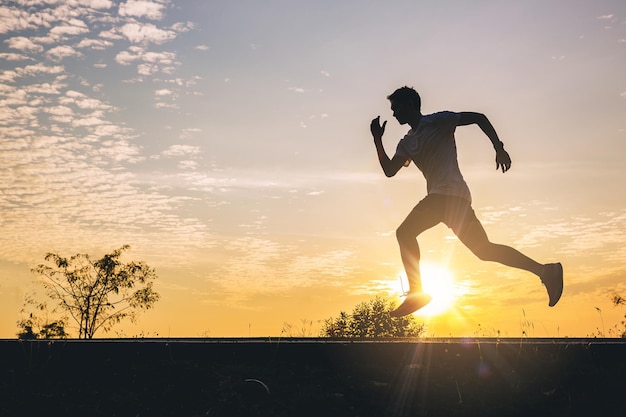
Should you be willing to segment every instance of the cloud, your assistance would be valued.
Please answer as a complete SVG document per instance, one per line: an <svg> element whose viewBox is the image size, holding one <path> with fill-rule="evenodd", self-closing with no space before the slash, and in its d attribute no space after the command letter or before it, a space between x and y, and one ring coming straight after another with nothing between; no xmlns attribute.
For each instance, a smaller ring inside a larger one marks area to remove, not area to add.
<svg viewBox="0 0 626 417"><path fill-rule="evenodd" d="M13 83L17 79L24 77L34 77L59 74L64 72L64 66L49 66L43 63L38 63L36 64L28 65L24 67L17 67L11 70L5 70L0 73L0 82L7 83Z"/></svg>
<svg viewBox="0 0 626 417"><path fill-rule="evenodd" d="M109 9L113 7L113 1L111 0L81 0L81 4L87 7L95 9Z"/></svg>
<svg viewBox="0 0 626 417"><path fill-rule="evenodd" d="M14 53L0 53L0 60L9 61L20 61L27 60L31 59L28 56L20 54Z"/></svg>
<svg viewBox="0 0 626 417"><path fill-rule="evenodd" d="M3 5L0 5L0 34L36 28L41 20L37 13L31 14L29 11Z"/></svg>
<svg viewBox="0 0 626 417"><path fill-rule="evenodd" d="M38 64L28 65L22 69L18 68L17 71L20 76L29 76L44 75L46 74L51 75L58 74L64 72L65 68L58 65L50 66L43 63L36 63Z"/></svg>
<svg viewBox="0 0 626 417"><path fill-rule="evenodd" d="M86 246L95 241L99 245L115 247L122 242L130 242L134 245L149 247L169 246L178 244L187 247L205 241L205 226L192 219L183 219L173 213L173 208L185 200L178 198L171 198L161 194L145 192L133 185L133 177L123 172L116 173L85 161L103 157L121 157L125 149L110 144L109 152L102 152L74 139L51 137L44 144L30 143L29 150L14 150L4 147L0 148L2 164L9 169L1 172L0 177L4 185L0 208L3 213L0 242L0 257L32 263L46 251L56 249L61 250L84 251ZM17 159L11 163L7 160L11 156L30 163L26 164ZM152 242L151 234L160 238ZM16 241L9 236L21 236Z"/></svg>
<svg viewBox="0 0 626 417"><path fill-rule="evenodd" d="M115 57L115 61L121 65L127 66L137 62L137 73L144 76L152 75L159 72L167 74L172 74L180 64L177 60L175 52L153 52L145 51L142 47L136 46L132 46L127 50L119 52Z"/></svg>
<svg viewBox="0 0 626 417"><path fill-rule="evenodd" d="M26 52L40 52L44 50L44 47L40 45L33 42L29 38L18 36L20 37L15 37L5 40L5 43L7 43L9 48L18 50Z"/></svg>
<svg viewBox="0 0 626 417"><path fill-rule="evenodd" d="M168 157L181 156L198 155L200 152L200 148L196 146L186 145L173 145L166 150L162 152L162 155Z"/></svg>
<svg viewBox="0 0 626 417"><path fill-rule="evenodd" d="M60 61L65 58L72 57L79 57L83 55L72 47L65 45L61 46L57 46L51 49L46 52L46 56L51 59L56 61Z"/></svg>
<svg viewBox="0 0 626 417"><path fill-rule="evenodd" d="M54 106L42 109L43 111L52 116L53 119L56 120L64 119L70 122L73 115L74 117L74 111L70 107L61 105L59 106Z"/></svg>
<svg viewBox="0 0 626 417"><path fill-rule="evenodd" d="M94 13L95 9L101 11L111 8L112 2L108 0L85 0L59 1L41 0L25 1L13 2L16 6L0 5L0 34L28 30L38 31L47 30L47 42L60 41L68 36L75 36L85 33L89 30L86 24L80 19L84 17L89 18L90 22L105 21L111 17L104 12Z"/></svg>
<svg viewBox="0 0 626 417"><path fill-rule="evenodd" d="M159 67L155 65L143 63L144 64L140 64L137 66L137 70L138 74L143 75L151 75L158 72L159 71Z"/></svg>
<svg viewBox="0 0 626 417"><path fill-rule="evenodd" d="M83 39L75 46L78 48L82 48L96 50L104 50L113 46L113 43L107 40L101 39Z"/></svg>
<svg viewBox="0 0 626 417"><path fill-rule="evenodd" d="M120 32L131 42L145 44L150 43L161 44L176 38L176 32L172 30L167 30L161 29L152 24L143 24L136 22L128 23L120 28Z"/></svg>
<svg viewBox="0 0 626 417"><path fill-rule="evenodd" d="M210 272L206 279L220 283L225 298L223 302L230 302L248 297L291 290L295 288L306 288L312 286L335 286L337 282L344 282L347 278L352 277L357 269L354 252L347 250L320 249L313 250L304 244L284 244L265 237L245 236L237 239L224 242L222 249L225 253L226 263ZM241 226L253 230L261 226L268 220L260 215L255 221ZM245 295L240 289L246 288Z"/></svg>
<svg viewBox="0 0 626 417"><path fill-rule="evenodd" d="M141 0L130 0L125 3L120 4L119 9L119 16L143 17L155 20L161 20L163 17L163 9L165 5L149 1Z"/></svg>
<svg viewBox="0 0 626 417"><path fill-rule="evenodd" d="M63 104L73 104L79 108L85 110L97 110L106 111L114 108L110 105L105 103L98 99L90 97L80 92L73 90L68 90L63 98L58 101Z"/></svg>
<svg viewBox="0 0 626 417"><path fill-rule="evenodd" d="M76 19L70 19L69 22L65 23L61 25L55 26L49 31L49 35L56 39L58 41L63 40L69 35L74 36L90 32L87 26L82 20Z"/></svg>
<svg viewBox="0 0 626 417"><path fill-rule="evenodd" d="M177 22L171 26L171 29L178 33L182 33L187 32L194 29L195 28L195 24L191 22Z"/></svg>
<svg viewBox="0 0 626 417"><path fill-rule="evenodd" d="M170 109L175 110L179 109L179 106L177 104L173 103L172 103L159 102L155 103L154 107L158 109Z"/></svg>
<svg viewBox="0 0 626 417"><path fill-rule="evenodd" d="M98 36L99 38L108 40L113 41L124 39L124 38L119 32L117 28L112 28L110 29L101 31Z"/></svg>
<svg viewBox="0 0 626 417"><path fill-rule="evenodd" d="M178 64L176 60L176 54L173 52L147 52L142 55L142 59L146 62L153 63L157 63L166 66L170 66Z"/></svg>
<svg viewBox="0 0 626 417"><path fill-rule="evenodd" d="M163 97L164 96L169 96L173 94L173 93L171 90L167 89L160 89L155 91L155 96Z"/></svg>
<svg viewBox="0 0 626 417"><path fill-rule="evenodd" d="M139 55L133 53L129 50L125 50L127 51L122 51L117 54L114 59L118 64L123 65L129 65L133 62L139 59Z"/></svg>
<svg viewBox="0 0 626 417"><path fill-rule="evenodd" d="M181 160L178 165L180 169L191 170L197 169L198 167L198 163L197 161L187 160Z"/></svg>
<svg viewBox="0 0 626 417"><path fill-rule="evenodd" d="M120 4L107 0L22 0L0 3L0 31L5 49L0 54L3 64L0 70L0 220L0 260L32 263L40 260L47 251L56 250L72 253L89 251L91 247L111 249L124 243L151 248L171 265L189 262L183 252L213 245L211 234L204 222L180 210L195 200L163 188L152 188L153 183L162 183L158 173L145 178L135 167L150 159L139 139L144 132L134 127L132 113L126 107L129 103L113 104L119 85L111 83L110 76L95 68L107 68L111 62L124 66L134 65L142 78L162 73L161 80L152 80L168 88L145 89L146 98L150 99L152 90L162 100L174 100L191 83L173 75L181 65L175 53L164 49L161 45L193 27L190 23L175 23L165 27L157 22L165 17L167 2L125 1ZM163 157L180 159L177 172L193 172L198 166L200 147L180 145L167 148ZM148 107L141 112L141 117L154 116L154 110ZM180 135L191 135L195 130L191 129ZM137 19L150 19L152 23L143 23ZM171 103L162 103L166 107L176 107Z"/></svg>
<svg viewBox="0 0 626 417"><path fill-rule="evenodd" d="M188 139L195 135L194 134L202 132L202 130L198 128L187 128L183 129L180 135L180 139Z"/></svg>
<svg viewBox="0 0 626 417"><path fill-rule="evenodd" d="M91 127L105 124L109 123L103 120L100 113L96 112L89 116L83 117L79 119L72 121L72 125L76 127L84 127L88 126Z"/></svg>
<svg viewBox="0 0 626 417"><path fill-rule="evenodd" d="M513 245L519 249L543 247L555 247L559 255L573 260L592 259L600 263L610 260L622 263L626 262L626 248L622 245L626 238L626 210L614 212L597 213L593 218L579 215L574 215L567 217L557 217L548 207L538 203L532 203L528 205L504 209L500 209L493 207L486 207L482 209L480 214L484 224L497 223L501 229L506 227L506 222L515 221L532 222L535 218L536 224L529 224L518 233L511 236Z"/></svg>

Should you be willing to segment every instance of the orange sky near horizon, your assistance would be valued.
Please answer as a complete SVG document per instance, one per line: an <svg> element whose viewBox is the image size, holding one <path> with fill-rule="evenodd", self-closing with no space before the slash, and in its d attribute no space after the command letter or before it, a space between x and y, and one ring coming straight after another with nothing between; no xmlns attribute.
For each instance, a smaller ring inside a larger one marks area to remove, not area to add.
<svg viewBox="0 0 626 417"><path fill-rule="evenodd" d="M120 325L104 336L217 337L280 337L287 323L315 337L323 320L380 294L399 300L398 284L402 269L394 231L411 209L425 194L425 180L413 164L389 180L380 169L368 126L376 115L388 121L384 143L389 154L407 130L393 119L386 96L402 85L414 86L421 94L424 114L442 110L483 112L490 118L514 163L506 175L495 170L493 147L475 125L456 129L460 167L473 195L473 206L492 241L513 246L540 262L562 261L566 272L563 299L551 309L544 289L534 275L476 259L443 224L419 236L423 259L430 269L447 271L456 298L447 313L417 318L427 324L427 336L577 337L614 334L626 311L611 304L612 293L626 294L626 170L621 157L626 151L626 5L623 1L471 2L448 0L422 6L413 1L319 2L250 1L80 0L73 2L34 0L2 2L0 15L0 338L14 338L24 297L34 286L31 270L52 250L65 257L84 252L96 258L129 243L129 259L143 260L156 269L161 300L135 324Z"/></svg>

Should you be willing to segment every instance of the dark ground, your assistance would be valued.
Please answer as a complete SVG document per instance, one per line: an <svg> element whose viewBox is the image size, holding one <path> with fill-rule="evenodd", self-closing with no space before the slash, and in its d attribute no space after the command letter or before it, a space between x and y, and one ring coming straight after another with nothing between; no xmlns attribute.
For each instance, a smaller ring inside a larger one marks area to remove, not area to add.
<svg viewBox="0 0 626 417"><path fill-rule="evenodd" d="M411 341L378 341L314 339L155 339L34 342L11 340L0 341L0 416L78 416L181 417L214 416L529 416L626 416L626 339L486 339L423 339Z"/></svg>

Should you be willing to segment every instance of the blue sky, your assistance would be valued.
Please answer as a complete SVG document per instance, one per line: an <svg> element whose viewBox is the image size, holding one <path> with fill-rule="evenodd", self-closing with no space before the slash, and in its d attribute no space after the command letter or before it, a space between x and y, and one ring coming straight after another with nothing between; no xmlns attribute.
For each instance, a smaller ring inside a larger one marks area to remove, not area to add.
<svg viewBox="0 0 626 417"><path fill-rule="evenodd" d="M34 284L29 269L41 262L46 252L102 254L130 243L133 257L145 260L157 269L162 302L140 324L141 330L176 336L277 334L284 322L323 319L391 287L401 266L392 232L425 191L425 183L413 166L390 181L380 171L368 130L372 117L389 120L384 141L390 153L406 130L393 121L386 96L399 86L412 85L421 93L424 113L442 110L483 112L490 118L512 156L514 168L504 176L495 172L490 142L474 127L459 128L457 136L461 167L474 195L474 207L494 240L516 246L541 261L562 260L570 284L558 309L546 310L543 289L528 275L474 260L442 226L419 238L427 260L451 270L460 288L469 288L455 305L464 322L449 317L431 318L433 332L461 334L480 326L518 331L521 313L533 317L546 335L587 335L595 330L600 306L608 323L621 315L609 305L611 291L624 292L626 199L621 186L626 178L621 159L626 147L626 5L619 1L476 2L350 1L193 1L25 0L2 2L0 10L0 336L12 337L24 296ZM130 326L126 335L141 331Z"/></svg>

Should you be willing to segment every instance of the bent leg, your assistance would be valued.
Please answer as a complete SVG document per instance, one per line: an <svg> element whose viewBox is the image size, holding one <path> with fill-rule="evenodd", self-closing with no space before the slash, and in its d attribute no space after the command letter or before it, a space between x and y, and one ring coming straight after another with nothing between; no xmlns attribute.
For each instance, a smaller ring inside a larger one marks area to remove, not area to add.
<svg viewBox="0 0 626 417"><path fill-rule="evenodd" d="M401 257L405 270L409 284L409 292L422 292L422 286L419 266L420 256L420 251L418 243L416 239L419 234L428 229L440 223L442 219L440 214L443 210L437 210L433 203L435 200L428 196L415 206L396 231L396 236L399 244Z"/></svg>

